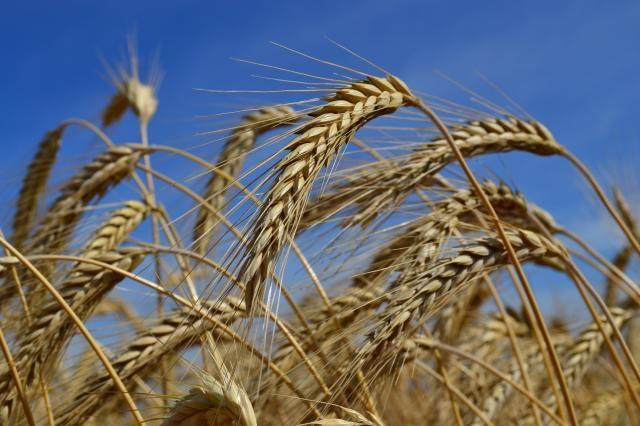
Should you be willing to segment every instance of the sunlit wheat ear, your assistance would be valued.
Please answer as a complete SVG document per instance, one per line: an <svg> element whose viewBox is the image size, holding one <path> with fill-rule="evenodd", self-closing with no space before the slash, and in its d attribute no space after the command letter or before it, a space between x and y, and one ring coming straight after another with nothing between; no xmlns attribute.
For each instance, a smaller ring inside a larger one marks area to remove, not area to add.
<svg viewBox="0 0 640 426"><path fill-rule="evenodd" d="M379 319L368 339L359 352L358 360L378 365L391 354L398 353L413 321L425 321L453 299L452 298L475 283L481 275L494 271L508 264L508 259L501 240L491 237L478 238L472 243L456 248L451 255L442 258L426 270L417 269L414 274L406 275L398 282L393 284L389 303L379 315ZM516 250L520 261L544 261L562 256L564 251L553 242L530 231L520 230L508 234L511 243Z"/></svg>
<svg viewBox="0 0 640 426"><path fill-rule="evenodd" d="M161 425L166 426L193 426L207 424L224 426L229 425L256 426L257 422L255 413L249 397L241 385L236 382L231 373L226 367L209 333L207 339L211 353L214 371L212 376L206 373L202 374L202 385L191 389L187 396L177 401L169 416Z"/></svg>
<svg viewBox="0 0 640 426"><path fill-rule="evenodd" d="M368 287L381 281L392 272L401 270L412 271L437 257L441 246L445 245L449 236L463 223L477 223L476 215L482 212L481 202L472 190L461 189L450 196L435 203L428 214L412 221L402 228L398 234L375 254L368 270L354 277L354 285L358 287ZM528 216L530 211L551 229L558 228L551 216L541 209L528 203L522 194L517 193L504 184L496 184L488 180L482 184L483 190L500 216L502 220L524 229L535 229L536 225L532 223Z"/></svg>
<svg viewBox="0 0 640 426"><path fill-rule="evenodd" d="M61 126L48 132L40 143L36 152L28 168L21 187L13 220L13 233L11 239L12 243L16 248L20 249L28 238L35 221L39 205L40 198L46 188L50 173L56 160L57 156L62 140L62 136L65 126Z"/></svg>
<svg viewBox="0 0 640 426"><path fill-rule="evenodd" d="M26 386L32 385L40 368L50 372L50 366L55 363L64 347L73 334L73 323L56 301L52 301L33 313L37 320L20 335L17 343L19 348L15 357L16 363ZM59 292L80 319L86 319L104 296L124 278L122 275L95 265L83 263L72 268L65 280L59 287ZM110 252L97 257L98 260L130 272L144 259L136 248ZM11 412L15 401L15 396L12 391L11 379L3 367L0 371L0 399L4 411Z"/></svg>
<svg viewBox="0 0 640 426"><path fill-rule="evenodd" d="M405 84L389 74L386 78L369 77L367 81L360 81L337 90L327 103L321 106L311 114L313 118L298 130L298 136L286 146L289 153L275 167L275 181L267 192L265 201L251 230L251 241L246 258L241 267L242 274L240 280L246 283L245 301L250 311L255 301L262 299L265 281L272 270L275 261L287 238L294 235L299 217L304 210L308 195L317 176L350 140L357 130L376 117L392 113L400 106L414 104L416 99Z"/></svg>
<svg viewBox="0 0 640 426"><path fill-rule="evenodd" d="M350 205L357 204L356 214L351 215L343 222L343 226L366 225L376 218L380 212L384 212L400 203L410 194L421 186L429 186L434 176L446 166L454 162L455 158L447 142L440 137L421 145L408 155L399 158L379 162L347 176L344 183L339 184L331 191L310 202L300 221L300 229L304 229L324 220ZM459 149L466 158L489 154L518 150L541 155L557 154L561 152L561 147L546 128L538 122L528 122L511 117L474 121L453 128L451 133Z"/></svg>
<svg viewBox="0 0 640 426"><path fill-rule="evenodd" d="M203 425L230 426L238 424L245 426L253 426L257 424L250 401L244 390L239 388L233 389L225 389L222 385L212 378L208 378L203 386L192 388L188 395L177 401L171 411L169 418L163 421L162 426L194 426Z"/></svg>
<svg viewBox="0 0 640 426"><path fill-rule="evenodd" d="M130 72L120 68L118 76L111 72L111 77L116 88L116 92L112 97L109 103L104 109L101 116L102 126L106 128L114 124L121 119L128 108L143 122L148 123L156 111L158 105L158 101L156 95L156 82L142 83L139 78L138 62L134 52L130 60Z"/></svg>
<svg viewBox="0 0 640 426"><path fill-rule="evenodd" d="M144 378L153 373L162 358L173 355L183 348L199 341L197 337L213 330L214 324L206 320L197 312L184 308L179 308L149 328L141 330L121 354L113 359L112 364L128 389L132 389L136 378ZM75 391L69 403L56 410L55 415L59 423L69 426L82 425L103 406L118 398L117 390L109 376L101 372L97 377L90 379L79 389ZM227 302L218 301L204 305L208 313L228 325L241 316L242 302L230 297Z"/></svg>
<svg viewBox="0 0 640 426"><path fill-rule="evenodd" d="M242 168L246 156L255 146L257 137L271 129L292 123L296 120L296 113L290 106L275 106L261 109L243 117L242 123L234 130L225 145L216 164L216 168L230 176L237 178ZM201 254L206 253L210 242L213 238L216 219L207 208L200 207L193 231L193 250ZM206 187L203 198L208 201L211 207L217 211L222 211L226 203L226 190L232 183L213 171Z"/></svg>
<svg viewBox="0 0 640 426"><path fill-rule="evenodd" d="M42 252L46 251L51 252L59 251L66 246L70 232L83 213L83 208L92 202L100 198L111 188L130 175L141 155L139 151L131 147L125 146L114 146L85 166L63 186L57 199L53 202L32 239L30 246L32 251Z"/></svg>
<svg viewBox="0 0 640 426"><path fill-rule="evenodd" d="M146 204L136 201L127 201L124 206L112 213L110 218L98 227L91 239L82 252L84 257L92 258L116 248L130 233L134 229L141 223L149 212L149 208Z"/></svg>
<svg viewBox="0 0 640 426"><path fill-rule="evenodd" d="M600 352L605 339L597 324L594 322L584 329L579 335L570 347L567 348L562 357L562 363L563 373L567 381L568 386L573 389L579 385L588 369L596 357ZM620 328L631 318L633 312L615 307L610 309L614 321L615 327ZM604 333L610 337L613 333L613 328L604 315L600 319L603 325ZM546 391L543 401L549 406L556 409L556 401L550 391ZM531 415L521 420L523 425L532 425L535 423Z"/></svg>

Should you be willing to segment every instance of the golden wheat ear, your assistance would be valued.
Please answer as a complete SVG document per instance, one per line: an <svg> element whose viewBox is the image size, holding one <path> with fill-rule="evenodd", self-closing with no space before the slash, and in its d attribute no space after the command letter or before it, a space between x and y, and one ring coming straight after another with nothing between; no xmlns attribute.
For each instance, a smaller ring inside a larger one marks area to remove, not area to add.
<svg viewBox="0 0 640 426"><path fill-rule="evenodd" d="M112 82L116 89L110 100L102 112L101 117L102 127L106 128L113 125L119 121L129 108L141 122L148 123L156 112L158 105L158 100L156 95L156 91L158 83L155 78L150 78L150 82L144 83L140 80L138 66L139 62L135 50L130 45L129 71L119 66L117 75L107 64L107 70L111 77ZM152 74L157 76L157 71Z"/></svg>
<svg viewBox="0 0 640 426"><path fill-rule="evenodd" d="M266 201L260 209L254 226L251 232L252 238L247 256L241 268L242 274L240 279L246 283L245 302L249 311L257 300L262 300L265 280L272 271L274 263L286 239L294 236L299 218L304 210L308 195L316 178L322 169L328 166L341 149L347 144L359 129L375 118L392 113L402 106L415 104L415 98L407 86L394 76L389 75L385 78L370 77L366 80L356 82L339 89L321 106L310 114L311 120L301 126L297 132L298 136L287 145L288 154L275 167L275 180L266 195Z"/></svg>
<svg viewBox="0 0 640 426"><path fill-rule="evenodd" d="M62 140L62 135L66 127L64 124L48 132L40 143L36 152L28 168L21 187L13 220L13 232L11 240L15 247L20 250L28 238L34 224L38 210L40 199L45 190L51 171L56 160L57 156Z"/></svg>
<svg viewBox="0 0 640 426"><path fill-rule="evenodd" d="M177 401L169 416L161 425L165 426L187 426L205 424L238 424L244 426L257 426L256 416L249 397L243 387L237 383L231 373L227 368L210 333L206 337L213 364L213 374L203 373L202 378L202 385L191 389L187 396Z"/></svg>

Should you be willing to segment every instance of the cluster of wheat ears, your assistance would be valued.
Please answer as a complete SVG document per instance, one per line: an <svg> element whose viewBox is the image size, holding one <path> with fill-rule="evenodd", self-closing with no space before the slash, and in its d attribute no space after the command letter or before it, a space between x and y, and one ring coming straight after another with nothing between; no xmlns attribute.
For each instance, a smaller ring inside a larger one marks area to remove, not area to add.
<svg viewBox="0 0 640 426"><path fill-rule="evenodd" d="M12 227L0 234L0 345L0 425L46 424L283 425L572 424L637 424L640 419L640 322L636 321L640 288L624 271L640 250L640 234L624 195L613 189L611 200L586 168L539 122L488 103L473 107L414 92L403 80L381 70L378 76L305 55L308 60L337 71L325 76L270 66L304 80L274 79L295 88L281 91L292 96L320 96L220 115L231 124L208 134L216 139L200 151L150 143L147 129L157 109L157 78L140 79L137 61L113 74L115 90L98 123L72 118L45 133L25 174L14 206ZM478 179L466 162L473 157L513 151L564 158L583 178L624 236L617 256L610 261L503 181ZM62 179L68 163L56 173L63 140L72 127L103 145L100 153ZM539 291L560 292L559 285L576 287L570 315L543 313L528 278L553 278ZM131 143L118 143L109 136L112 128L129 110L140 129ZM171 177L177 163L191 175Z"/></svg>

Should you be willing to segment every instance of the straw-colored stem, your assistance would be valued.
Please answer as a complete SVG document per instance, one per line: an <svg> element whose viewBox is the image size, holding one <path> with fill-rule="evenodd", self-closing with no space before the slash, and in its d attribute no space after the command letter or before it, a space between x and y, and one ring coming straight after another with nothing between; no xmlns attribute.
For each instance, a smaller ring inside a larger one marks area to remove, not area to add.
<svg viewBox="0 0 640 426"><path fill-rule="evenodd" d="M45 288L62 308L79 330L93 350L115 383L124 400L131 410L131 414L137 424L141 425L145 422L140 415L135 403L111 364L109 360L82 321L55 288L42 274L37 268L8 242L4 238L0 238L0 243L28 269Z"/></svg>
<svg viewBox="0 0 640 426"><path fill-rule="evenodd" d="M21 379L17 370L9 347L3 333L1 325L0 328L0 347L2 350L4 358L11 374L18 397L22 405L24 414L26 417L27 421L30 426L35 426L35 422L23 387ZM0 413L0 417L4 414Z"/></svg>
<svg viewBox="0 0 640 426"><path fill-rule="evenodd" d="M534 312L537 325L541 331L553 363L554 370L562 391L568 411L571 424L577 426L577 418L569 390L565 379L563 375L561 365L550 338L549 332L547 328L523 269L498 217L491 203L482 189L480 184L466 162L463 156L449 132L447 128L437 115L423 102L419 99L417 106L436 126L446 139L457 160L475 191L485 207L494 223L497 232L504 245L511 262L517 273L520 282L524 290L528 300Z"/></svg>

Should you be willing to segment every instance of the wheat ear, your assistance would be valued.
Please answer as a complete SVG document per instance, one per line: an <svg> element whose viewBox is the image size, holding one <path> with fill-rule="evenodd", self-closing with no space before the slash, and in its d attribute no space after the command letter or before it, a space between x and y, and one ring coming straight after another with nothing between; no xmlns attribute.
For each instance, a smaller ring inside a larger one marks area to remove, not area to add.
<svg viewBox="0 0 640 426"><path fill-rule="evenodd" d="M243 117L242 123L232 133L228 139L220 155L215 167L229 176L237 178L242 168L246 156L256 144L257 137L271 129L294 122L296 118L295 110L288 106L274 106L261 109ZM214 234L213 229L217 221L208 208L200 207L193 231L194 251L200 254L205 254ZM203 198L208 201L211 207L217 211L222 211L226 203L226 189L232 184L218 173L212 173L205 190Z"/></svg>
<svg viewBox="0 0 640 426"><path fill-rule="evenodd" d="M132 200L125 202L123 207L113 212L108 220L100 225L96 230L87 245L83 248L82 252L84 257L91 258L98 256L114 249L141 223L149 212L149 208L147 204Z"/></svg>
<svg viewBox="0 0 640 426"><path fill-rule="evenodd" d="M605 340L604 336L597 324L594 322L584 329L563 355L562 360L563 373L566 379L567 385L571 388L578 386L590 365L599 353ZM615 307L610 309L614 322L615 327L620 328L631 318L631 311ZM547 391L543 399L548 407L556 408L556 401L550 391ZM613 328L604 315L600 319L603 324L604 332L608 336L613 335ZM534 423L530 415L521 420L523 425L533 425Z"/></svg>
<svg viewBox="0 0 640 426"><path fill-rule="evenodd" d="M181 308L169 314L149 329L141 330L122 354L116 357L112 363L115 369L129 390L136 378L143 378L157 366L160 360L168 354L173 354L192 342L199 336L216 327L213 323L204 319L201 315L191 309ZM56 411L56 417L60 424L71 426L84 424L88 417L98 412L99 408L107 403L117 396L116 391L110 378L107 374L101 374L88 381L78 390L74 394L69 403ZM209 311L209 315L213 315L225 324L230 324L243 313L242 303L230 297L229 302L219 301L203 306Z"/></svg>
<svg viewBox="0 0 640 426"><path fill-rule="evenodd" d="M20 337L18 343L19 349L15 358L17 367L23 377L27 387L33 383L37 376L37 372L42 368L46 371L55 362L74 330L72 322L55 300L38 310L37 319ZM103 296L125 277L121 275L94 265L86 264L79 264L71 270L68 278L59 286L59 292L80 319L87 318ZM140 252L135 249L124 249L118 252L108 252L97 259L128 271L132 270L143 260ZM3 368L0 372L0 399L3 403L3 410L10 413L15 399L10 392L10 385L11 379Z"/></svg>
<svg viewBox="0 0 640 426"><path fill-rule="evenodd" d="M202 424L237 424L243 426L258 426L254 410L249 397L243 387L234 380L232 374L226 367L223 360L212 339L210 334L207 334L207 340L210 349L215 377L205 373L202 378L203 385L190 390L189 396L177 401L168 418L163 422L161 426L194 426Z"/></svg>
<svg viewBox="0 0 640 426"><path fill-rule="evenodd" d="M426 270L422 271L417 267L414 274L405 276L392 286L394 290L390 295L390 302L380 314L377 324L367 341L360 349L357 362L364 364L363 360L379 363L382 356L388 350L391 354L397 353L406 337L405 333L413 320L427 319L446 304L457 294L465 290L479 277L502 267L509 263L502 241L494 237L483 237L458 248L449 256L442 258ZM564 251L548 239L526 230L518 230L508 234L510 242L517 250L518 258L521 262L534 260L544 261L562 256Z"/></svg>
<svg viewBox="0 0 640 426"><path fill-rule="evenodd" d="M85 166L63 186L58 197L51 206L48 213L43 220L31 243L31 250L41 252L57 252L65 246L68 238L69 231L77 222L83 212L83 207L95 200L100 198L112 187L116 185L123 179L130 175L141 154L138 150L128 146L113 146Z"/></svg>
<svg viewBox="0 0 640 426"><path fill-rule="evenodd" d="M623 404L623 401L619 392L611 391L604 391L597 395L593 400L589 401L588 407L581 417L580 426L601 426L607 424L626 424L621 422L620 421L620 409Z"/></svg>
<svg viewBox="0 0 640 426"><path fill-rule="evenodd" d="M267 194L251 233L252 237L246 258L241 267L242 274L240 280L246 283L245 302L250 311L255 300L262 299L264 284L285 241L294 235L299 217L302 212L313 183L322 169L328 165L341 148L347 144L358 129L374 118L394 112L398 107L415 103L415 99L405 84L389 74L386 78L369 77L367 81L356 82L337 90L327 103L321 106L311 114L314 118L299 128L297 136L287 146L288 154L275 167L276 178Z"/></svg>
<svg viewBox="0 0 640 426"><path fill-rule="evenodd" d="M376 218L378 214L399 203L411 193L421 186L428 185L435 175L446 166L456 160L446 140L439 138L421 145L408 155L395 160L389 165L390 160L381 161L367 166L364 170L347 177L346 182L337 186L334 191L326 194L311 202L309 208L300 219L300 229L304 229L335 214L348 205L357 204L357 213L344 220L343 226L366 225ZM511 117L469 122L464 125L454 127L452 135L457 146L466 158L493 153L507 152L516 150L529 152L539 155L549 155L561 153L561 149L549 131L539 122L528 122Z"/></svg>
<svg viewBox="0 0 640 426"><path fill-rule="evenodd" d="M55 162L62 140L62 134L66 126L63 125L53 130L48 132L40 143L35 155L28 166L27 173L23 179L13 220L13 234L11 239L13 244L16 248L20 249L28 238L36 217L41 195L45 191L49 176Z"/></svg>

